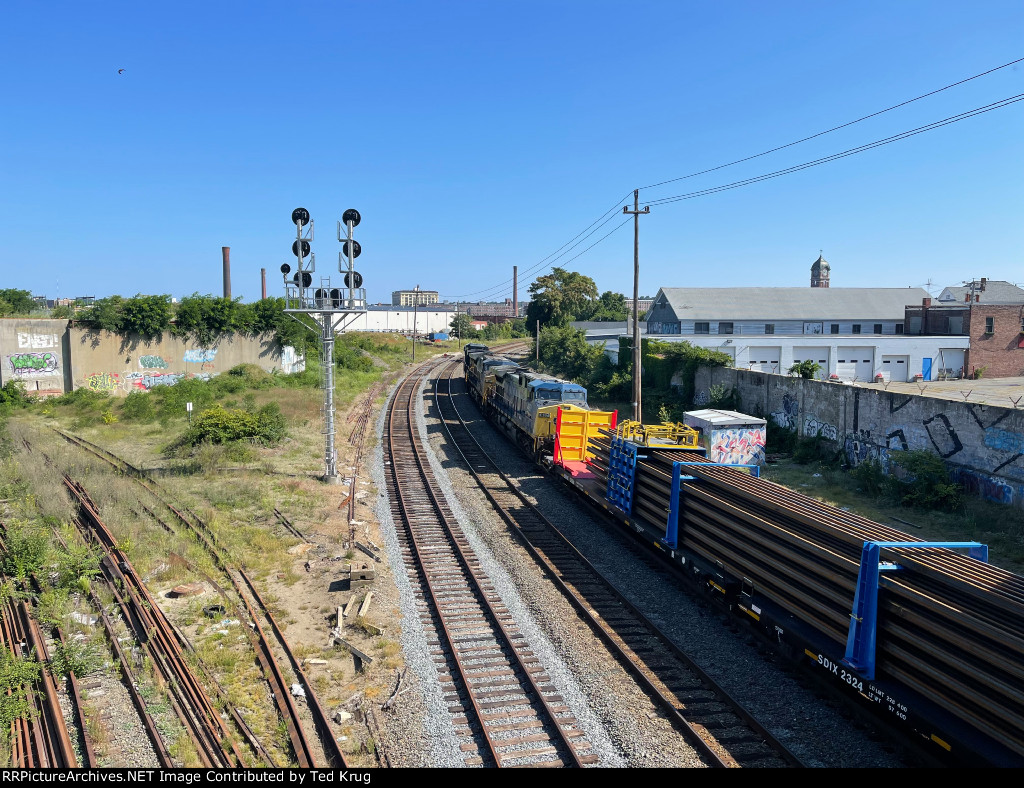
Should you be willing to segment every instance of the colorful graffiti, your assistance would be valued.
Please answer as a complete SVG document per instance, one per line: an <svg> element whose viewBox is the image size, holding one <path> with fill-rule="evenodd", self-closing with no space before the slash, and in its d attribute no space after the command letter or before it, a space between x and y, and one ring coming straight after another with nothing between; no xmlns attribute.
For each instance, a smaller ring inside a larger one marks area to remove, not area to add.
<svg viewBox="0 0 1024 788"><path fill-rule="evenodd" d="M213 362L217 354L217 348L204 349L203 348L186 350L183 357L183 361L187 363L206 363Z"/></svg>
<svg viewBox="0 0 1024 788"><path fill-rule="evenodd" d="M1021 454L1024 453L1024 435L992 427L988 427L984 432L984 442L987 447L999 450Z"/></svg>
<svg viewBox="0 0 1024 788"><path fill-rule="evenodd" d="M144 355L139 358L139 367L145 369L166 369L168 366L168 360L160 356L152 355Z"/></svg>
<svg viewBox="0 0 1024 788"><path fill-rule="evenodd" d="M40 334L29 332L17 332L18 349L37 349L56 348L58 345L58 338L56 334Z"/></svg>
<svg viewBox="0 0 1024 788"><path fill-rule="evenodd" d="M305 368L304 357L296 353L294 347L290 346L283 346L281 353L281 363L282 371L287 374L304 371Z"/></svg>
<svg viewBox="0 0 1024 788"><path fill-rule="evenodd" d="M1014 503L1015 499L1024 501L1024 487L1019 487L1016 495L1012 485L998 479L960 467L952 466L950 470L950 478L964 487L967 492L992 501L1009 505Z"/></svg>
<svg viewBox="0 0 1024 788"><path fill-rule="evenodd" d="M121 384L119 373L104 373L96 373L85 376L86 385L90 390L100 392L111 392L117 389Z"/></svg>
<svg viewBox="0 0 1024 788"><path fill-rule="evenodd" d="M755 464L762 465L765 459L766 430L762 427L736 427L736 428L713 429L707 446L709 459L713 461L733 465Z"/></svg>
<svg viewBox="0 0 1024 788"><path fill-rule="evenodd" d="M20 376L58 376L59 361L57 355L52 352L13 353L7 357L13 374Z"/></svg>

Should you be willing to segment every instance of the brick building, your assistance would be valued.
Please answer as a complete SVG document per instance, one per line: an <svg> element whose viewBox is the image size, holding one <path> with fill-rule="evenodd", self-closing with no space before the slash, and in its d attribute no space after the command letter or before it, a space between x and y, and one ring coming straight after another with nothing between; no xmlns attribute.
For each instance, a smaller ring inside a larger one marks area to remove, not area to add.
<svg viewBox="0 0 1024 788"><path fill-rule="evenodd" d="M969 336L969 346L963 355L962 375L969 378L981 371L984 377L1013 377L1024 376L1024 290L1005 282L992 282L982 278L980 283L972 283L964 288L945 288L938 302L926 297L920 306L908 306L905 311L906 334L913 335ZM944 365L956 373L956 358Z"/></svg>

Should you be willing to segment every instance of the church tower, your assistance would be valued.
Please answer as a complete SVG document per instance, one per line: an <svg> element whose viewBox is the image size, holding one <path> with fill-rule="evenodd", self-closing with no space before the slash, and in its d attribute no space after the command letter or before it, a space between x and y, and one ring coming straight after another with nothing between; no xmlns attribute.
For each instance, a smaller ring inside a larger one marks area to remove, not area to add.
<svg viewBox="0 0 1024 788"><path fill-rule="evenodd" d="M829 288L830 267L829 264L820 252L818 259L813 264L811 268L811 281L810 286L813 288Z"/></svg>

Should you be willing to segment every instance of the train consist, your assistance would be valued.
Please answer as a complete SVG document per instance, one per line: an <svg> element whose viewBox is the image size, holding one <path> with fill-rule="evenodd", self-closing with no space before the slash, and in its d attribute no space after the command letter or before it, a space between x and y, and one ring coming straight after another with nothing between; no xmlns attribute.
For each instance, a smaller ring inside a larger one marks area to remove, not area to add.
<svg viewBox="0 0 1024 788"><path fill-rule="evenodd" d="M679 567L681 578L771 642L777 653L786 655L941 762L962 765L1024 766L1024 578L989 565L984 544L929 542L825 504L759 478L758 466L727 466L709 460L691 431L680 425L616 424L615 414L588 409L583 387L525 369L480 345L466 348L464 364L468 387L484 413L555 474L658 555Z"/></svg>

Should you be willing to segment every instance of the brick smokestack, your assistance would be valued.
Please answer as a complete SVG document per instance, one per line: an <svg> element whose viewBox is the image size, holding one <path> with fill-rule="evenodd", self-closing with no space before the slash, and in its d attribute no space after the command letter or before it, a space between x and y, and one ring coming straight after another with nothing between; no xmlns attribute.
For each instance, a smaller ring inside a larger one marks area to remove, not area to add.
<svg viewBox="0 0 1024 788"><path fill-rule="evenodd" d="M222 247L223 269L223 294L225 299L231 299L230 257L230 247Z"/></svg>
<svg viewBox="0 0 1024 788"><path fill-rule="evenodd" d="M518 318L518 294L517 285L518 267L514 265L513 268L513 317Z"/></svg>
<svg viewBox="0 0 1024 788"><path fill-rule="evenodd" d="M266 268L261 268L261 297L264 301L267 297L266 274Z"/></svg>

